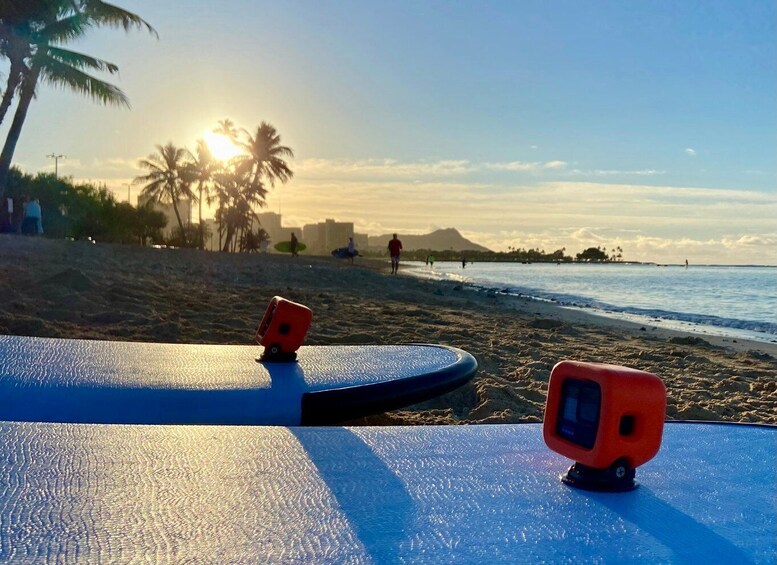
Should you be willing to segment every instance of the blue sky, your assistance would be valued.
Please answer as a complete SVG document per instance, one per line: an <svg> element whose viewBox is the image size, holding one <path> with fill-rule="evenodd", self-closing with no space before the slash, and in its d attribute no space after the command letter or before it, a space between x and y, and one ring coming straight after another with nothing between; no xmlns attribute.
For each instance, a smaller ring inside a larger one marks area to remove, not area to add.
<svg viewBox="0 0 777 565"><path fill-rule="evenodd" d="M104 181L126 199L126 183L140 172L134 163L168 140L188 147L225 116L249 129L269 120L296 152L294 180L270 194L268 208L283 211L285 223L297 225L329 217L355 222L358 232L417 232L452 225L477 242L498 250L514 246L578 251L589 245L622 246L627 259L680 262L777 263L777 44L775 3L769 1L595 2L274 2L238 1L177 3L127 0L118 4L145 17L159 31L159 41L142 34L102 30L73 47L119 64L122 72L116 83L130 96L132 111L104 107L45 86L32 106L15 159L29 172L54 168L46 153L65 153L59 171L76 178Z"/></svg>

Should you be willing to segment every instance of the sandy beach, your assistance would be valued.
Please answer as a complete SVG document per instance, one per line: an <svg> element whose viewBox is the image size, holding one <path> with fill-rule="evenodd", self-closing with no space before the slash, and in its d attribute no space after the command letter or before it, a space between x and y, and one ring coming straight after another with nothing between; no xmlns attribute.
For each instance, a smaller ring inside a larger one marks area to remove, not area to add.
<svg viewBox="0 0 777 565"><path fill-rule="evenodd" d="M416 406L359 420L358 424L431 424L540 422L549 375L554 364L564 359L620 364L656 373L666 382L669 399L667 418L676 419L777 423L777 344L698 336L611 320L534 301L478 292L461 285L420 280L407 276L390 276L388 261L358 260L355 265L325 257L221 254L182 249L157 249L0 235L0 333L17 335L179 343L252 344L256 327L270 298L277 294L310 306L315 316L306 344L391 344L411 342L441 343L466 349L477 358L480 368L474 381L452 393Z"/></svg>

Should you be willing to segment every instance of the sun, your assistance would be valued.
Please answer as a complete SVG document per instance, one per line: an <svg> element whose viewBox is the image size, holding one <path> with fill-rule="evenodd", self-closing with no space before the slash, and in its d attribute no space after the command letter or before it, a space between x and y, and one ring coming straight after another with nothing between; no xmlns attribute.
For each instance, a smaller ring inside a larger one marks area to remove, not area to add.
<svg viewBox="0 0 777 565"><path fill-rule="evenodd" d="M226 162L242 152L240 148L233 143L229 138L223 135L209 131L203 134L204 139L211 153L215 159Z"/></svg>

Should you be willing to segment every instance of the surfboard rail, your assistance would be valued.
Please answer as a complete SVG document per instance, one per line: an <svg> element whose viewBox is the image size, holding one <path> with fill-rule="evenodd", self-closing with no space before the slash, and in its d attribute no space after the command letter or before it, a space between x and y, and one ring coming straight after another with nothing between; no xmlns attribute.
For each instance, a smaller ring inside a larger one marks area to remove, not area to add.
<svg viewBox="0 0 777 565"><path fill-rule="evenodd" d="M330 424L408 405L440 395L472 379L478 364L470 354L452 347L422 344L386 345L301 346L296 362L277 362L258 360L263 348L256 346L218 345L193 345L75 340L0 335L0 420L86 423L236 425L293 425Z"/></svg>

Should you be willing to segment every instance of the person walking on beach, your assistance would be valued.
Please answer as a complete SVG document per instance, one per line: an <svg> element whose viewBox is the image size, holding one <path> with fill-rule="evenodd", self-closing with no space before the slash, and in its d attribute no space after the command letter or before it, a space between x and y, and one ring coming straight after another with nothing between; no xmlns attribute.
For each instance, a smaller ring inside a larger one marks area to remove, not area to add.
<svg viewBox="0 0 777 565"><path fill-rule="evenodd" d="M400 255L401 250L403 249L401 241L398 238L396 233L393 234L393 239L389 241L388 246L389 254L391 258L391 262L392 274L397 274L398 270Z"/></svg>
<svg viewBox="0 0 777 565"><path fill-rule="evenodd" d="M297 249L298 245L298 241L294 233L292 231L290 241L290 249L292 257L296 257L298 256Z"/></svg>
<svg viewBox="0 0 777 565"><path fill-rule="evenodd" d="M358 254L356 250L354 241L352 236L351 236L347 239L349 239L347 246L347 250L351 264L352 263L354 262L354 257Z"/></svg>
<svg viewBox="0 0 777 565"><path fill-rule="evenodd" d="M41 218L42 214L39 199L35 198L27 203L24 209L24 217L21 228L22 233L26 235L34 235L43 234L43 231Z"/></svg>

